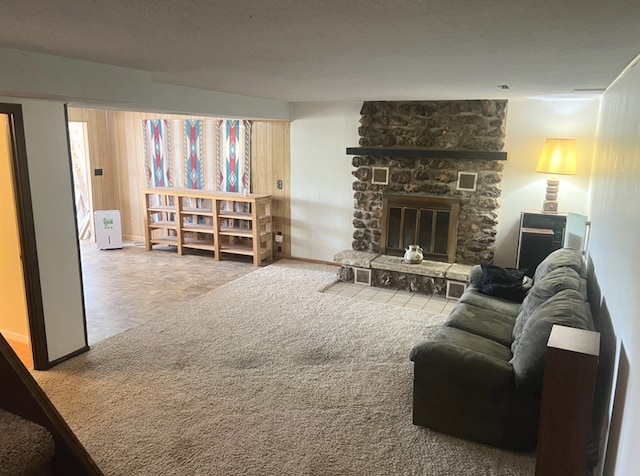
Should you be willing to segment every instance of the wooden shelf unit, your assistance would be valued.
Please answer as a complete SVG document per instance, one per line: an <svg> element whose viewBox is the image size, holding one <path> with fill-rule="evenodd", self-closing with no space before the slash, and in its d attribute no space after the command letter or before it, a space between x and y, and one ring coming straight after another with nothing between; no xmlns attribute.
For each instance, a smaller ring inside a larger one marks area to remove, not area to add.
<svg viewBox="0 0 640 476"><path fill-rule="evenodd" d="M246 195L229 192L213 192L196 190L169 188L150 188L144 190L145 222L145 240L146 248L149 252L155 244L172 245L176 246L179 254L183 254L184 248L188 248L212 251L216 260L220 260L223 254L235 254L253 256L254 266L260 266L264 260L271 260L273 256L273 244L271 212L271 195L250 194Z"/></svg>

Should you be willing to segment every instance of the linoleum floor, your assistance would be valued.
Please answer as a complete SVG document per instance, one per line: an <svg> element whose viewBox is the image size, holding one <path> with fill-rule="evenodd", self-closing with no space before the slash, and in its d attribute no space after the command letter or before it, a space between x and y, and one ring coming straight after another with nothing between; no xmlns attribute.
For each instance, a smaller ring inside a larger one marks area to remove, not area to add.
<svg viewBox="0 0 640 476"><path fill-rule="evenodd" d="M122 249L100 250L95 242L82 240L80 244L85 306L89 346L152 319L163 310L177 306L255 270L251 259L247 257L231 257L216 261L210 252L189 251L180 256L174 247L156 247L151 251L146 251L143 243L126 242Z"/></svg>

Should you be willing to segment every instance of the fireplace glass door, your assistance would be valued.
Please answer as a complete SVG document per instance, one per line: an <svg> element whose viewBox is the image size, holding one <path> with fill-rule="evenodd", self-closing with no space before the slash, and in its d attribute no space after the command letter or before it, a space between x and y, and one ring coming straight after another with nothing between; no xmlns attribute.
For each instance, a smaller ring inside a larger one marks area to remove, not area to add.
<svg viewBox="0 0 640 476"><path fill-rule="evenodd" d="M392 254L403 255L406 248L412 244L418 244L423 250L425 255L437 255L446 259L448 253L449 229L450 212L445 210L422 209L391 207L389 211L389 224L387 246L387 253Z"/></svg>
<svg viewBox="0 0 640 476"><path fill-rule="evenodd" d="M422 198L422 204L413 197L402 196L399 200L385 200L384 223L382 241L383 248L382 252L391 255L402 256L409 245L419 245L422 249L426 259L453 262L455 258L455 248L457 240L457 225L459 205L448 200L447 203L441 203L443 199L430 203Z"/></svg>

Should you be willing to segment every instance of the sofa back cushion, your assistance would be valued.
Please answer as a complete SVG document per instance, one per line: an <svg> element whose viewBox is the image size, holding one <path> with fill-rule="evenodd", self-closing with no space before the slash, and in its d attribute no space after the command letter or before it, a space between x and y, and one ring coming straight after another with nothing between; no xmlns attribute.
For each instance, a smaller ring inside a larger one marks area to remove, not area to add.
<svg viewBox="0 0 640 476"><path fill-rule="evenodd" d="M536 309L540 305L562 290L571 289L583 292L582 280L578 274L571 268L561 267L551 271L538 281L535 281L532 287L529 291L522 304L513 329L513 338L515 343L523 329L525 323ZM586 300L586 295L582 297Z"/></svg>
<svg viewBox="0 0 640 476"><path fill-rule="evenodd" d="M592 318L588 303L584 299L581 293L574 289L566 289L557 293L538 306L524 323L522 330L517 339L512 345L512 358L510 362L513 367L516 387L523 391L539 394L541 390L547 342L553 325L556 324L588 330L594 330Z"/></svg>
<svg viewBox="0 0 640 476"><path fill-rule="evenodd" d="M562 248L551 252L537 267L534 276L534 282L543 278L550 272L561 267L567 267L571 268L579 274L583 278L587 278L587 272L586 265L580 250L578 250L567 248Z"/></svg>

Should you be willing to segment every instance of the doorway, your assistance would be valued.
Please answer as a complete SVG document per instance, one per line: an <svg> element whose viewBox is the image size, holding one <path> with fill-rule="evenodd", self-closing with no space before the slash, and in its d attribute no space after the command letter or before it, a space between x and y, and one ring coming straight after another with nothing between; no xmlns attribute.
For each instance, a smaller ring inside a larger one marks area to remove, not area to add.
<svg viewBox="0 0 640 476"><path fill-rule="evenodd" d="M1 292L0 303L0 331L24 364L29 368L33 367L24 281L16 208L11 159L12 154L10 128L10 117L6 114L0 114L0 222L3 226L0 242L0 287Z"/></svg>
<svg viewBox="0 0 640 476"><path fill-rule="evenodd" d="M76 215L78 231L78 238L82 240L92 239L91 223L92 209L89 173L90 168L88 140L87 135L87 122L69 121L68 123L69 139L76 211Z"/></svg>
<svg viewBox="0 0 640 476"><path fill-rule="evenodd" d="M0 104L0 218L3 228L0 240L0 331L27 367L43 370L49 367L40 282L26 154L22 110L19 104Z"/></svg>

